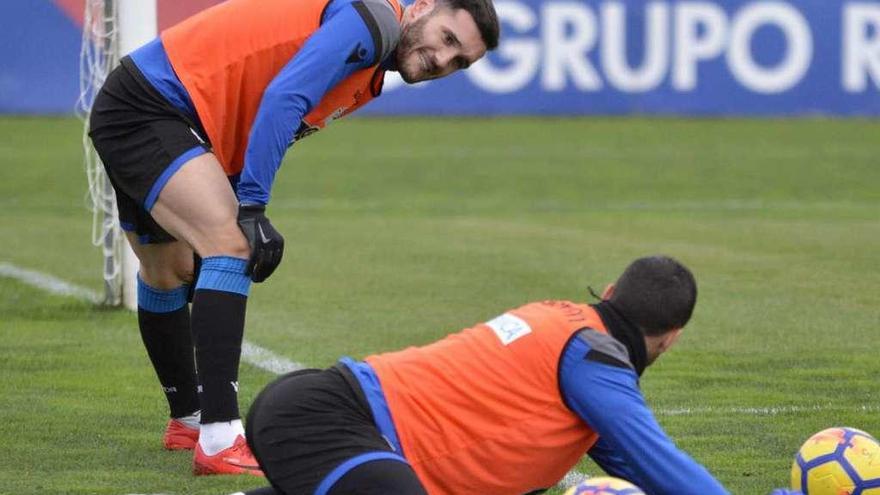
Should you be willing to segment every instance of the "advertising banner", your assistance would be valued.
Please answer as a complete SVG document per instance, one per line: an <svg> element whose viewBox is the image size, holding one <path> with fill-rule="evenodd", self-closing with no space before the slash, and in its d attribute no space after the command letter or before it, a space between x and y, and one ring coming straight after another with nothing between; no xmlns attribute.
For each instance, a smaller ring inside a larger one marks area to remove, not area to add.
<svg viewBox="0 0 880 495"><path fill-rule="evenodd" d="M394 75L386 78L385 95L369 106L367 111L378 114L532 114L555 115L600 114L773 115L880 115L880 1L799 0L795 1L747 1L497 0L495 4L502 23L502 46L467 71L448 79L409 87Z"/></svg>
<svg viewBox="0 0 880 495"><path fill-rule="evenodd" d="M387 75L383 96L358 113L378 115L551 115L616 114L789 116L793 115L880 116L880 0L495 0L502 27L501 46L468 70L446 79L408 86L394 72ZM0 56L0 112L27 113L71 113L79 91L79 52L82 0L3 0L0 11L0 44L6 48ZM159 1L159 21L163 28L218 0Z"/></svg>

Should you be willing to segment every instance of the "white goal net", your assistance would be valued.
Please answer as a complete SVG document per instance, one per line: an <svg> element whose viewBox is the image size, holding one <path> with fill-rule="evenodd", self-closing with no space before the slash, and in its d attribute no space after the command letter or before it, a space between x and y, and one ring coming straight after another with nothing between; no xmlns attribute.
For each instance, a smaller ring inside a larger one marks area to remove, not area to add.
<svg viewBox="0 0 880 495"><path fill-rule="evenodd" d="M85 7L80 62L80 94L77 109L84 123L82 140L88 185L87 201L93 215L91 238L94 245L101 248L103 253L103 278L105 286L104 304L117 306L122 304L132 309L136 308L136 284L137 262L120 227L117 213L115 195L99 158L88 136L88 123L91 107L95 97L108 75L118 64L121 57L155 37L157 29L156 0L85 0Z"/></svg>

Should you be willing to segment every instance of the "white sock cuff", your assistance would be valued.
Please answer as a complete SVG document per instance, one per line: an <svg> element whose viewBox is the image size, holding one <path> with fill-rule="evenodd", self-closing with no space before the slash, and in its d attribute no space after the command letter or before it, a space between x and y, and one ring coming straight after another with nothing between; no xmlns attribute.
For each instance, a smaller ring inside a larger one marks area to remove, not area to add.
<svg viewBox="0 0 880 495"><path fill-rule="evenodd" d="M239 435L244 436L244 428L240 418L235 420L226 422L218 422L202 424L200 430L199 443L204 453L209 456L214 455L223 450L232 446Z"/></svg>

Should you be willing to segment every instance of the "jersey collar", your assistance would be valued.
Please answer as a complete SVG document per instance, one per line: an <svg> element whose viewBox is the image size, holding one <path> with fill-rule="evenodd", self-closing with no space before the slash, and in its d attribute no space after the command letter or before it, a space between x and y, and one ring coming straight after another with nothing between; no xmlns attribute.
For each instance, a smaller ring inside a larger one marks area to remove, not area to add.
<svg viewBox="0 0 880 495"><path fill-rule="evenodd" d="M599 315L612 337L619 341L626 346L629 354L631 363L640 377L647 366L647 353L643 334L635 325L630 322L612 305L610 301L604 300L596 304L592 305Z"/></svg>

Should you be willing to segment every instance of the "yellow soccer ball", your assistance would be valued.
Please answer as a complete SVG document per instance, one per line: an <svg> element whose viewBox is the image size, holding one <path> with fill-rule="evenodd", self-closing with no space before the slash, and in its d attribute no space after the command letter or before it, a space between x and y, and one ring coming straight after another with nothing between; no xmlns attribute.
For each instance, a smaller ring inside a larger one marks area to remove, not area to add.
<svg viewBox="0 0 880 495"><path fill-rule="evenodd" d="M595 478L590 478L569 489L563 495L645 495L643 491L634 485L621 479L610 477L597 477Z"/></svg>
<svg viewBox="0 0 880 495"><path fill-rule="evenodd" d="M801 447L792 466L791 475L791 485L793 489L801 490L805 495L880 495L880 443L869 434L863 431L851 428L838 427L826 429L810 437Z"/></svg>

